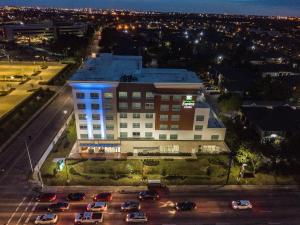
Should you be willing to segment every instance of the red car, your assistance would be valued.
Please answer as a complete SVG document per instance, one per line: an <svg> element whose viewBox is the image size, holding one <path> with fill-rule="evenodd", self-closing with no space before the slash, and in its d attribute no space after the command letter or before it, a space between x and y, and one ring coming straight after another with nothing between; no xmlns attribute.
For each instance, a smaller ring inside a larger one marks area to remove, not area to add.
<svg viewBox="0 0 300 225"><path fill-rule="evenodd" d="M104 193L96 194L93 198L94 201L101 202L107 202L112 201L112 194L108 192L106 192Z"/></svg>
<svg viewBox="0 0 300 225"><path fill-rule="evenodd" d="M42 193L38 198L37 196L37 201L42 202L52 202L56 200L57 198L56 194L54 193Z"/></svg>

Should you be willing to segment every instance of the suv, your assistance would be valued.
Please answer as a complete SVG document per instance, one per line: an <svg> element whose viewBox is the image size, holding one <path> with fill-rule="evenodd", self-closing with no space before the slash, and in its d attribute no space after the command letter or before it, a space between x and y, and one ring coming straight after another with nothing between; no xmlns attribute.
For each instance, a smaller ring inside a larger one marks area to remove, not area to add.
<svg viewBox="0 0 300 225"><path fill-rule="evenodd" d="M107 203L105 202L91 202L93 203L89 203L86 208L87 211L95 212L106 211L107 209Z"/></svg>
<svg viewBox="0 0 300 225"><path fill-rule="evenodd" d="M69 208L69 203L67 202L56 202L58 203L51 204L48 208L48 210L49 212L58 211L62 212L68 210Z"/></svg>
<svg viewBox="0 0 300 225"><path fill-rule="evenodd" d="M140 210L141 206L140 208L140 203L137 201L128 201L121 204L121 211L136 211Z"/></svg>
<svg viewBox="0 0 300 225"><path fill-rule="evenodd" d="M156 191L151 191L147 190L149 191L141 191L138 196L139 199L142 200L156 200L160 198L158 197L160 197Z"/></svg>
<svg viewBox="0 0 300 225"><path fill-rule="evenodd" d="M187 211L192 210L196 208L196 204L193 202L187 201L183 201L185 202L177 202L175 205L175 209L178 211Z"/></svg>
<svg viewBox="0 0 300 225"><path fill-rule="evenodd" d="M83 212L85 213L80 213L76 214L75 219L75 221L74 221L76 225L81 224L94 224L101 223L103 220L103 214L98 212Z"/></svg>
<svg viewBox="0 0 300 225"><path fill-rule="evenodd" d="M36 218L35 223L36 224L53 224L57 223L58 219L58 216L55 214L42 214L44 215L40 215Z"/></svg>
<svg viewBox="0 0 300 225"><path fill-rule="evenodd" d="M135 223L147 222L148 220L148 219L145 213L141 212L135 212L127 214L126 218L126 222L135 222L133 223L137 222Z"/></svg>

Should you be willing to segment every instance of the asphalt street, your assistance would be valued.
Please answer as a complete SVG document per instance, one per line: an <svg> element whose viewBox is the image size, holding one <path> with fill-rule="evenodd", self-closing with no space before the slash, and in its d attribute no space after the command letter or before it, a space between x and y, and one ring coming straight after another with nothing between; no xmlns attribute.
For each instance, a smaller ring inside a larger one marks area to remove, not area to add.
<svg viewBox="0 0 300 225"><path fill-rule="evenodd" d="M169 225L231 225L300 225L300 216L299 212L300 206L300 191L268 191L264 190L256 191L252 190L250 191L213 191L189 193L177 192L162 196L161 200L155 201L149 200L141 202L141 210L147 214L149 221L147 224L156 225L168 224ZM17 199L14 191L11 195L1 196L0 203L0 224L15 225L33 224L36 217L41 214L45 213L49 203L39 203L35 201L32 193L22 197L19 195ZM120 204L127 200L137 200L137 193L113 193L113 201L109 203L108 209L104 214L103 224L112 225L126 224L125 219L126 213L120 211ZM74 224L75 213L84 212L87 204L92 201L92 196L97 193L89 192L86 199L82 202L72 202L69 211L58 213L59 220L57 225L67 225ZM190 212L176 212L173 208L174 202L186 200L194 201L197 205L197 209ZM253 205L253 209L244 211L231 209L230 202L237 199L247 199L251 201ZM66 193L61 193L57 195L60 200L65 200ZM7 221L1 219L5 217Z"/></svg>

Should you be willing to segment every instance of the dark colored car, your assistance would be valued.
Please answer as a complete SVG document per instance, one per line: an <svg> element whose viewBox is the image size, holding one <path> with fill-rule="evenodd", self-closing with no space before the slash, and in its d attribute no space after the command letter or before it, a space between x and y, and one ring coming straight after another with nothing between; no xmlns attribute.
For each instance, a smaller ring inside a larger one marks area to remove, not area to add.
<svg viewBox="0 0 300 225"><path fill-rule="evenodd" d="M67 202L58 202L53 204L52 204L48 207L48 211L51 212L55 212L53 211L59 212L63 212L67 210L69 210L69 203Z"/></svg>
<svg viewBox="0 0 300 225"><path fill-rule="evenodd" d="M112 194L108 192L103 192L105 193L96 194L93 198L94 201L103 202L107 202L112 201Z"/></svg>
<svg viewBox="0 0 300 225"><path fill-rule="evenodd" d="M121 204L121 211L139 211L140 209L140 203L137 201L127 201Z"/></svg>
<svg viewBox="0 0 300 225"><path fill-rule="evenodd" d="M81 201L85 199L85 194L83 193L70 193L67 197L68 200L73 201Z"/></svg>
<svg viewBox="0 0 300 225"><path fill-rule="evenodd" d="M57 197L55 193L42 193L38 196L40 197L37 197L37 201L42 202L51 202L55 201Z"/></svg>
<svg viewBox="0 0 300 225"><path fill-rule="evenodd" d="M187 211L194 210L196 208L196 204L193 202L187 201L183 201L185 202L179 202L175 204L175 209L178 211Z"/></svg>
<svg viewBox="0 0 300 225"><path fill-rule="evenodd" d="M159 199L160 196L159 195L156 191L152 191L148 190L149 191L143 191L139 193L138 198L141 200L155 200Z"/></svg>

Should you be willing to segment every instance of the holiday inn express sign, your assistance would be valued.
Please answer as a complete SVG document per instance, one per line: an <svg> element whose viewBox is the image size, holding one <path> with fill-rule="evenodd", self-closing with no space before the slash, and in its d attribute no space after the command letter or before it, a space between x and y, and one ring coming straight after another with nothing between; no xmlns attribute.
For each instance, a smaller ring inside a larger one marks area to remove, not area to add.
<svg viewBox="0 0 300 225"><path fill-rule="evenodd" d="M182 104L183 108L188 109L190 109L194 107L195 103L194 99L193 101L193 96L189 95L187 95L185 99Z"/></svg>

